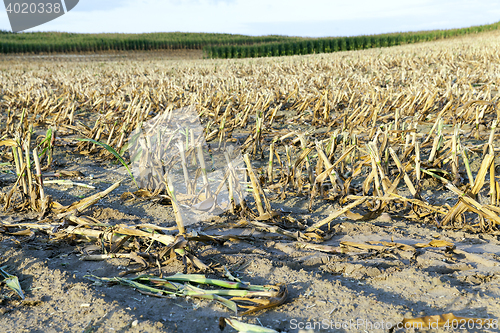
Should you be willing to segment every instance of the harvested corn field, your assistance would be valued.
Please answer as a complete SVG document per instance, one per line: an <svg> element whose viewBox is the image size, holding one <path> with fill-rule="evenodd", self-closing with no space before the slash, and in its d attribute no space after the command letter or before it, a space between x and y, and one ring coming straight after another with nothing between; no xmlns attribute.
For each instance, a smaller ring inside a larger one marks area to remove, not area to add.
<svg viewBox="0 0 500 333"><path fill-rule="evenodd" d="M0 265L6 282L1 289L0 325L8 332L216 332L226 325L253 324L281 332L315 331L362 332L404 331L400 327L428 327L439 333L464 327L471 332L496 331L500 309L499 168L498 149L500 33L489 33L421 44L329 54L245 60L176 60L115 58L89 61L54 58L19 60L9 58L0 63L1 115L0 143L1 183ZM176 111L196 110L194 119L176 123ZM130 149L137 138L141 153ZM142 142L134 131L144 128ZM169 123L159 128L160 119Z"/></svg>

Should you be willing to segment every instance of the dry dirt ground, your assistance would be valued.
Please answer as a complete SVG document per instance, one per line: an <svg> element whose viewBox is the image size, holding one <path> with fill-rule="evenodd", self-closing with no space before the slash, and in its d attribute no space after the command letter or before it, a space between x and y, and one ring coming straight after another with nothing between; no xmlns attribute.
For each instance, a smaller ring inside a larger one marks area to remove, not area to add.
<svg viewBox="0 0 500 333"><path fill-rule="evenodd" d="M453 243L462 254L449 254L444 247L423 247L411 252L408 248L387 247L377 250L347 249L335 252L324 252L305 248L295 240L247 226L243 228L227 227L238 222L236 217L225 215L188 227L211 234L232 234L240 237L219 245L198 243L196 250L199 258L211 266L208 276L223 278L223 266L241 279L255 284L287 284L289 296L286 303L266 312L244 317L244 321L269 327L281 332L385 332L404 318L408 318L453 312L456 316L497 319L500 314L500 238L498 233L482 234L438 228L431 223L416 224L405 219L404 214L383 215L374 220L360 223L341 216L331 223L332 237L322 244L339 249L340 242L386 241L406 244L427 243L437 239ZM89 246L96 245L80 239L54 241L41 231L29 237L0 233L0 266L18 277L26 296L22 302L4 285L0 290L0 331L9 332L219 332L218 322L220 316L231 317L230 311L211 301L179 298L157 298L142 294L131 288L118 285L111 286L95 283L83 277L88 274L104 277L116 276L128 266L128 260L115 258L103 261L84 261L80 259ZM80 181L95 186L97 190L65 185L46 185L46 191L62 204L68 204L103 189L127 175L119 165L71 153L71 148L56 147L56 161L67 170L80 170L85 176ZM123 202L119 196L134 186L129 179L86 213L106 223L131 225L148 222L167 227L176 225L171 207L149 201ZM270 202L274 209L282 211L280 226L312 225L338 208L338 203L322 201L315 204L311 213L307 208L308 198L299 196ZM449 193L438 183L429 182L422 192L437 201L454 203ZM15 215L2 212L0 220L5 223L37 220L35 215ZM181 261L163 268L164 275L184 270ZM12 175L1 173L1 186L12 186ZM459 331L478 332L499 330L465 327ZM431 332L454 331L449 329L435 329ZM151 269L149 273L158 275L158 269Z"/></svg>
<svg viewBox="0 0 500 333"><path fill-rule="evenodd" d="M390 241L411 245L439 239L454 243L457 249L465 251L467 255L451 255L443 248L422 248L415 251L393 248L377 251L356 251L352 249L346 253L326 253L304 249L295 241L282 238L277 234L260 232L253 228L227 228L236 218L223 216L190 227L211 234L229 234L241 236L241 240L229 241L222 245L198 245L197 252L201 260L213 266L209 276L223 278L220 268L224 266L243 280L256 284L286 283L290 296L284 305L261 314L245 317L245 321L263 325L284 332L298 332L300 328L314 328L316 332L381 332L406 318L452 312L463 317L497 318L500 311L500 257L499 236L438 229L430 224L417 224L406 221L404 217L384 215L369 222L357 222L341 217L332 226L334 237L321 244L337 247L341 242ZM212 302L195 299L157 298L141 294L131 288L118 285L110 286L96 284L83 277L89 274L104 277L116 276L128 266L128 260L115 258L104 261L83 261L79 258L92 243L79 241L52 241L41 232L29 237L0 234L1 263L9 273L17 275L27 298L21 302L5 286L1 291L2 298L0 324L4 332L218 332L218 317L232 315L227 309ZM145 201L128 204L120 200L120 195L134 185L127 181L109 196L103 199L87 214L107 223L132 225L142 223L151 223L167 227L175 224L171 207ZM59 160L84 173L87 178L80 180L103 190L126 173L123 169L111 163L100 164L86 157L65 160L61 152ZM271 201L273 208L284 211L283 224L301 223L308 225L325 217L335 209L330 203L318 203L310 213L307 209L307 198L298 198ZM71 203L80 196L90 194L93 190L73 186L47 185L46 191L63 204ZM0 218L5 222L31 221L34 217L2 214ZM183 265L179 262L164 268L164 274L182 271ZM467 328L467 331L481 332L485 330ZM158 270L150 269L149 273L158 275Z"/></svg>

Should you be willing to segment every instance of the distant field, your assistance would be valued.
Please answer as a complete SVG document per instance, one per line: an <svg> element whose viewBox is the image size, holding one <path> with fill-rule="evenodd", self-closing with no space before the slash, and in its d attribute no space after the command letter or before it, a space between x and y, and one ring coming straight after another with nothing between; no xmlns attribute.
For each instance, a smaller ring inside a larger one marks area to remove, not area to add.
<svg viewBox="0 0 500 333"><path fill-rule="evenodd" d="M308 38L281 36L272 35L266 36L251 36L227 34L203 33L182 33L178 32L168 33L126 34L85 34L50 32L18 33L0 32L0 53L9 54L87 53L92 52L169 50L203 50L203 56L207 58L245 58L323 53L384 47L435 40L499 29L500 22L492 24L456 29L410 32L346 37Z"/></svg>
<svg viewBox="0 0 500 333"><path fill-rule="evenodd" d="M140 50L173 50L184 49L199 50L208 45L248 45L258 43L266 43L300 39L295 37L277 36L251 36L228 34L204 33L185 33L177 32L167 33L121 34L116 33L110 34L86 34L51 32L15 33L3 31L0 35L0 53L71 53L86 52Z"/></svg>
<svg viewBox="0 0 500 333"><path fill-rule="evenodd" d="M486 31L497 30L500 26L500 22L494 24L458 29L439 30L371 35L347 37L309 38L308 39L275 41L263 43L256 43L249 45L207 45L204 49L205 57L214 58L234 58L263 57L293 55L301 55L319 53L328 53L332 52L357 50L381 47L389 47L398 45L411 44L448 38L470 34L474 34Z"/></svg>

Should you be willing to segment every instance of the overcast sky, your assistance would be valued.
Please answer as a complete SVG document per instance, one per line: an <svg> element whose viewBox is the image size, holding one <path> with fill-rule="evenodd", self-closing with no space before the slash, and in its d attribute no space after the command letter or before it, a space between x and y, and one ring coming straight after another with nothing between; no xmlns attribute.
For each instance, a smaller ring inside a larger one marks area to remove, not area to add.
<svg viewBox="0 0 500 333"><path fill-rule="evenodd" d="M104 32L125 32L129 33L181 31L186 32L215 32L254 35L265 35L272 34L315 37L324 36L344 36L392 32L455 28L492 23L500 21L500 1L496 0L312 0L305 1L286 0L80 0L77 6L64 16L27 31L55 31L95 33ZM5 8L1 6L0 17L0 29L11 30Z"/></svg>

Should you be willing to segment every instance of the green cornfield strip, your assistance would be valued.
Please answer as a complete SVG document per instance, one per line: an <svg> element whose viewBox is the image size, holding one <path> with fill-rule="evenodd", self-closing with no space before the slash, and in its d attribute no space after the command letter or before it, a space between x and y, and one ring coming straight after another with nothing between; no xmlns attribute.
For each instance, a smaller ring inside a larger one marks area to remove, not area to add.
<svg viewBox="0 0 500 333"><path fill-rule="evenodd" d="M243 45L248 44L278 42L286 40L294 40L299 39L285 36L260 36L256 37L241 35L206 33L183 33L179 32L167 33L123 34L116 33L110 34L86 34L51 32L14 33L6 31L0 31L0 53L63 53L130 50L156 50L165 49L169 50L182 49L200 49L208 45Z"/></svg>
<svg viewBox="0 0 500 333"><path fill-rule="evenodd" d="M346 37L307 38L272 35L266 36L252 36L211 33L183 33L179 32L167 33L123 34L88 34L49 32L15 33L0 30L0 53L68 53L129 50L175 50L179 49L202 50L205 58L245 58L325 53L383 47L422 42L499 29L500 22L491 24L459 29L439 30Z"/></svg>
<svg viewBox="0 0 500 333"><path fill-rule="evenodd" d="M358 50L379 47L388 47L398 45L430 41L487 31L496 30L500 28L500 22L492 24L459 29L440 30L413 32L358 36L350 37L336 37L300 39L261 43L249 45L208 45L204 47L204 56L210 58L245 58L296 55L301 55L319 53L327 53L341 51Z"/></svg>

